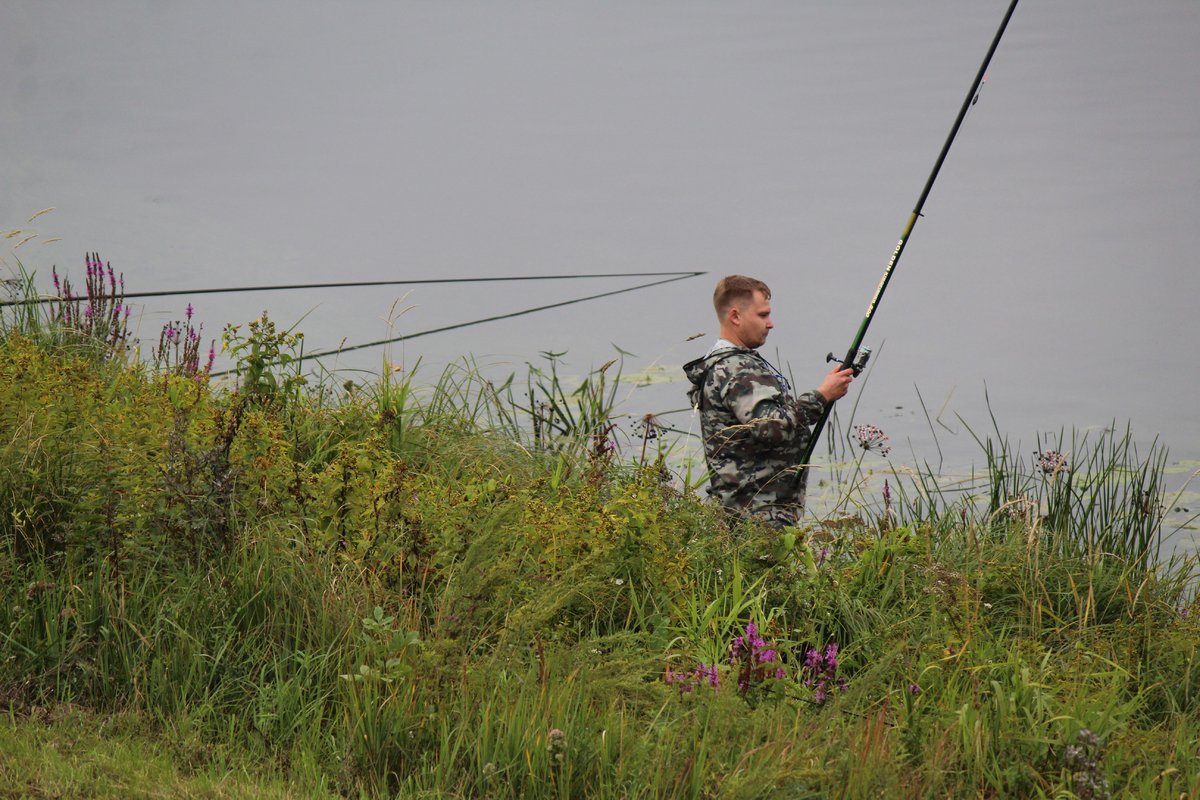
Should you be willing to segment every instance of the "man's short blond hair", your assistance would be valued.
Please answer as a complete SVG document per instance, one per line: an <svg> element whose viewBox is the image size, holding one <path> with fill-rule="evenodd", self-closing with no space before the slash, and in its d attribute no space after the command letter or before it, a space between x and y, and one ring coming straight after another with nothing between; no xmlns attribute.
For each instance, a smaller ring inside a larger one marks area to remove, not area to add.
<svg viewBox="0 0 1200 800"><path fill-rule="evenodd" d="M755 292L761 292L766 300L771 298L771 292L769 288L763 281L743 275L736 274L724 277L718 282L713 294L713 304L719 319L723 319L726 312L729 308L743 302L748 302L752 300Z"/></svg>

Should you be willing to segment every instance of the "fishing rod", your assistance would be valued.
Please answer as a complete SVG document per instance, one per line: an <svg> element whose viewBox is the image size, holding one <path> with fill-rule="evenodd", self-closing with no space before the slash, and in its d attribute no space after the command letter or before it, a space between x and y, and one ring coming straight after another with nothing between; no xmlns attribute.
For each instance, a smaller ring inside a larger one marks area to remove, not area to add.
<svg viewBox="0 0 1200 800"><path fill-rule="evenodd" d="M556 280L637 277L678 276L691 277L701 273L686 271L669 271L665 272L629 272L507 276L487 277L417 279L277 285L252 286L120 293L120 295L96 295L92 299L125 299L207 294L365 287L429 284L443 284ZM47 296L17 300L0 301L0 307L49 303L69 299L56 296Z"/></svg>
<svg viewBox="0 0 1200 800"><path fill-rule="evenodd" d="M852 369L856 377L863 369L870 356L870 349L862 346L863 339L915 225L952 144L970 107L978 100L980 90L986 76L987 69L1019 0L1012 0L973 81L928 179L910 216L866 311L864 318L844 358L840 360L841 369ZM799 462L804 468L808 467L819 436L832 410L831 402L825 408L814 427L808 444ZM826 358L826 362L837 361L837 357L831 351Z"/></svg>
<svg viewBox="0 0 1200 800"><path fill-rule="evenodd" d="M426 330L375 341L304 354L299 357L300 361L326 357L363 349L370 348L500 320L508 319L649 288L696 277L706 274L702 271L655 273L635 273L644 276L667 275L674 276L633 286L547 304ZM218 377L234 373L234 369L210 373L211 377Z"/></svg>

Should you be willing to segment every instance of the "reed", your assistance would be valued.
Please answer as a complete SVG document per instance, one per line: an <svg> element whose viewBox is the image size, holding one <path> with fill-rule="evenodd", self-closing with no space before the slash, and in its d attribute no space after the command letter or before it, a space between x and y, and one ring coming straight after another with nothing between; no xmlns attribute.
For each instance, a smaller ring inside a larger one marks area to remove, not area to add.
<svg viewBox="0 0 1200 800"><path fill-rule="evenodd" d="M1200 786L1200 678L1193 556L1161 557L1163 451L1138 449L1128 431L1093 431L1036 442L1036 457L999 434L979 438L986 464L975 480L959 484L923 467L864 468L846 457L840 509L784 536L752 524L732 524L682 486L667 462L643 454L644 440L618 436L614 364L568 382L557 354L522 379L491 383L467 360L426 385L408 371L347 389L329 375L302 384L260 362L252 392L221 388L201 370L189 375L70 344L43 318L43 336L10 315L0 336L0 489L9 510L0 523L0 709L0 780L17 796L97 784L44 765L22 741L81 741L94 752L153 751L154 779L139 775L125 754L112 761L133 787L199 795L198 777L229 772L240 786L291 796L689 797L1084 796L1178 797ZM270 348L242 341L242 357L253 360ZM290 346L264 324L251 334ZM120 733L104 726L107 719L130 720Z"/></svg>

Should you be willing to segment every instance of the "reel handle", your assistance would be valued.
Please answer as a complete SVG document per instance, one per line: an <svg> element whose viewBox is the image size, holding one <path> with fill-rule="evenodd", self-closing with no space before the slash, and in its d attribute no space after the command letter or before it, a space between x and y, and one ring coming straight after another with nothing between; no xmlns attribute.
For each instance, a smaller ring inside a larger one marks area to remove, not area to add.
<svg viewBox="0 0 1200 800"><path fill-rule="evenodd" d="M858 377L860 373L864 370L871 354L871 349L866 347L860 347L856 359L849 367L853 372L854 376ZM826 357L826 362L836 362L841 363L842 359L834 354L833 352L829 352Z"/></svg>

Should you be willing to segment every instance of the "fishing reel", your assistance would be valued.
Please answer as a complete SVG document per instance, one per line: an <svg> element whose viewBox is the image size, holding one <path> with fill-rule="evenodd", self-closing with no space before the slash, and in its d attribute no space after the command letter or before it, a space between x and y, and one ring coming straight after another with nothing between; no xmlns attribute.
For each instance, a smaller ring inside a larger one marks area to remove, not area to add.
<svg viewBox="0 0 1200 800"><path fill-rule="evenodd" d="M871 349L866 347L860 347L857 352L857 356L849 367L853 372L854 376L858 377L865 368L871 354ZM835 362L842 363L842 359L837 356L832 352L828 352L826 359L827 362Z"/></svg>

